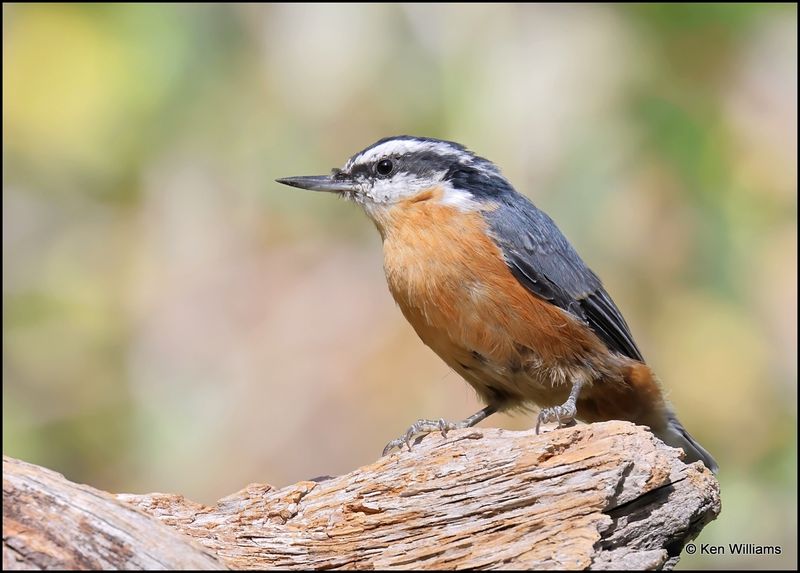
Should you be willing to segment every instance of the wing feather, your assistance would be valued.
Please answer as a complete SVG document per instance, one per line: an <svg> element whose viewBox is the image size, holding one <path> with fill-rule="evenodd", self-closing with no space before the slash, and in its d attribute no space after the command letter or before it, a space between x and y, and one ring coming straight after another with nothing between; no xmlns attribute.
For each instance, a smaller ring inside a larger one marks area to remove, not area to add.
<svg viewBox="0 0 800 573"><path fill-rule="evenodd" d="M513 275L532 293L566 311L586 323L610 349L636 360L644 362L642 355L634 340L626 321L598 278L585 264L549 216L538 209L525 197L512 190L499 195L501 200L496 210L483 212L493 237L500 248Z"/></svg>

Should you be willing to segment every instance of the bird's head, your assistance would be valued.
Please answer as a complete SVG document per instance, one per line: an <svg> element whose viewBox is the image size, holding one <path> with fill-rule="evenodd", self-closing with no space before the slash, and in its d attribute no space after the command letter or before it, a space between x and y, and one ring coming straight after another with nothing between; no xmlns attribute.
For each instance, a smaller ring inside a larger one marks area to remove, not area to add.
<svg viewBox="0 0 800 573"><path fill-rule="evenodd" d="M330 175L290 177L276 180L280 183L308 190L332 192L361 205L370 217L377 221L396 204L425 196L462 210L479 210L493 195L508 190L510 186L493 163L474 154L458 143L429 138L399 136L383 139L352 156L341 169L333 169Z"/></svg>

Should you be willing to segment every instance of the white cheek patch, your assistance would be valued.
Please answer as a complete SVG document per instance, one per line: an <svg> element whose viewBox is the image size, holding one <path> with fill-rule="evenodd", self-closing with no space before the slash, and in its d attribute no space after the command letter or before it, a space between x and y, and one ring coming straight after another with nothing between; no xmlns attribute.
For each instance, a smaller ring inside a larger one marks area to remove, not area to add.
<svg viewBox="0 0 800 573"><path fill-rule="evenodd" d="M377 180L371 187L367 187L361 192L352 197L367 208L368 205L372 209L387 207L404 200L412 198L432 187L438 187L443 191L438 199L431 199L442 205L453 207L462 212L481 210L481 203L475 199L473 195L467 191L455 188L448 182L433 183L429 180L422 180L409 175L398 175L388 180Z"/></svg>
<svg viewBox="0 0 800 573"><path fill-rule="evenodd" d="M412 197L416 195L431 185L430 181L424 181L411 174L398 174L388 179L376 179L371 186L367 187L363 194L365 198L376 203L394 203Z"/></svg>
<svg viewBox="0 0 800 573"><path fill-rule="evenodd" d="M481 207L480 202L476 201L471 193L467 191L455 188L451 185L446 183L442 185L443 193L440 203L449 206L456 208L461 211L478 211Z"/></svg>

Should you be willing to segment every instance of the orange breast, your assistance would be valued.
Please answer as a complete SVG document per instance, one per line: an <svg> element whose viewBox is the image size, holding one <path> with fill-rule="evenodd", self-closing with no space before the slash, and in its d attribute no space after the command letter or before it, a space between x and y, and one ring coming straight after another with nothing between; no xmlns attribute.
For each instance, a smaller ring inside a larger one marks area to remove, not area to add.
<svg viewBox="0 0 800 573"><path fill-rule="evenodd" d="M510 272L499 249L489 237L486 223L479 211L465 211L439 203L440 191L435 189L393 207L377 222L384 240L384 266L389 287L397 303L422 340L475 387L484 399L530 400L544 406L564 402L571 377L582 375L579 369L609 354L601 342L587 327L560 309L540 299L525 289Z"/></svg>

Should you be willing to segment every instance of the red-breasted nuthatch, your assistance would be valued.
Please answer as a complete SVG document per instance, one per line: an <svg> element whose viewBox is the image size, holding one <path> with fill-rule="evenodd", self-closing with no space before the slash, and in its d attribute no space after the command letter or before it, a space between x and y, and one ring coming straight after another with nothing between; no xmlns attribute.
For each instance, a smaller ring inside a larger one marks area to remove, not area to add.
<svg viewBox="0 0 800 573"><path fill-rule="evenodd" d="M463 421L419 420L400 438L389 443L384 453L429 432L471 427L497 411L536 405L541 408L537 424L556 422L560 425L618 419L648 426L664 443L684 449L688 461L701 461L714 472L719 468L710 454L692 438L677 419L651 369L646 364L624 318L596 275L589 269L551 219L512 187L493 163L452 142L420 137L401 136L383 139L350 158L342 169L334 169L330 176L306 176L278 179L280 183L308 190L332 192L360 204L377 227L383 240L385 274L393 297L423 342L471 385L487 406Z"/></svg>

